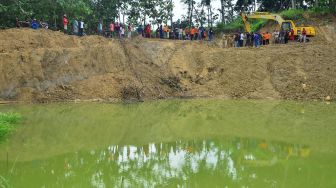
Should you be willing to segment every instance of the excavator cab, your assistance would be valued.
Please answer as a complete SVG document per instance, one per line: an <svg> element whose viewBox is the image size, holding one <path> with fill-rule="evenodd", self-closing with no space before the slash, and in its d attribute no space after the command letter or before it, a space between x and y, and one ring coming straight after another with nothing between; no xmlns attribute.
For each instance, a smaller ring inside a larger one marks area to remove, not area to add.
<svg viewBox="0 0 336 188"><path fill-rule="evenodd" d="M294 28L292 23L289 21L284 21L286 22L282 22L281 29L286 31L290 31Z"/></svg>

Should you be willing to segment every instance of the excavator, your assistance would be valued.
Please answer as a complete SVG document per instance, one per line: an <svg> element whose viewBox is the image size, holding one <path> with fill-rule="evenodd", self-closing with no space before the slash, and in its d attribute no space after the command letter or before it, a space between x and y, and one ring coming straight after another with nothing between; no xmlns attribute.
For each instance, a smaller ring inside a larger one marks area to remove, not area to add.
<svg viewBox="0 0 336 188"><path fill-rule="evenodd" d="M308 37L312 37L316 36L316 32L314 27L309 26L305 26L297 27L293 21L291 20L285 20L279 15L266 12L255 12L255 13L248 15L244 13L241 14L246 32L251 32L251 27L249 21L251 19L260 19L273 20L277 22L282 30L286 30L291 31L293 28L294 34L294 36L297 37L300 35L304 27L306 31Z"/></svg>

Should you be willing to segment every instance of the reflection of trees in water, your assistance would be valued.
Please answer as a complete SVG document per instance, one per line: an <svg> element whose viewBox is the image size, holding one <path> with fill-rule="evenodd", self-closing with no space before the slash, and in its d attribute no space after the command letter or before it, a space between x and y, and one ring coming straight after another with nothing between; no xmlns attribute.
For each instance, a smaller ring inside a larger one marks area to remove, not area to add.
<svg viewBox="0 0 336 188"><path fill-rule="evenodd" d="M93 187L108 187L108 185L130 187L130 186L151 187L158 185L172 184L175 185L189 185L190 181L196 182L201 179L192 179L202 174L214 175L216 180L224 180L229 181L233 184L243 184L249 181L258 181L258 171L250 167L262 167L275 165L280 162L286 161L289 157L300 150L309 150L309 148L298 145L267 142L263 140L230 139L224 141L181 141L173 143L169 143L151 144L139 147L133 146L109 146L106 150L98 151L93 150L88 153L77 153L76 155L69 157L65 160L65 172L64 179L71 181L71 179L80 176L91 176L88 178ZM60 176L59 181L65 181Z"/></svg>

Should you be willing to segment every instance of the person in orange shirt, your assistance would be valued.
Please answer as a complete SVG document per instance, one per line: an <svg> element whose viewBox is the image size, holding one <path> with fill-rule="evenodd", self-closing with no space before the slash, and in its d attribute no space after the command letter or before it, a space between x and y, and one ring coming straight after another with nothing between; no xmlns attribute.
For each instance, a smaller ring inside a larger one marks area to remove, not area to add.
<svg viewBox="0 0 336 188"><path fill-rule="evenodd" d="M193 26L190 31L190 40L193 40L194 38L195 33L195 29Z"/></svg>

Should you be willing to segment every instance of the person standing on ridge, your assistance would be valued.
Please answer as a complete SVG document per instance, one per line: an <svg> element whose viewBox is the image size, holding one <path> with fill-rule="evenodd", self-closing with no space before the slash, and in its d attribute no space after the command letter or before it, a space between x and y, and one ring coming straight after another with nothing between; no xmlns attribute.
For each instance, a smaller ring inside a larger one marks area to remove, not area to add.
<svg viewBox="0 0 336 188"><path fill-rule="evenodd" d="M84 34L84 21L80 21L79 24L79 36L83 36Z"/></svg>
<svg viewBox="0 0 336 188"><path fill-rule="evenodd" d="M195 33L194 35L194 39L197 40L198 38L199 31L197 25L194 29Z"/></svg>
<svg viewBox="0 0 336 188"><path fill-rule="evenodd" d="M75 19L74 18L73 25L73 33L74 35L78 35L79 31L79 24L77 20Z"/></svg>
<svg viewBox="0 0 336 188"><path fill-rule="evenodd" d="M269 32L266 32L265 37L265 44L268 45L270 44L270 40L271 36Z"/></svg>
<svg viewBox="0 0 336 188"><path fill-rule="evenodd" d="M197 40L201 40L202 32L202 28L201 25L198 29L198 33Z"/></svg>
<svg viewBox="0 0 336 188"><path fill-rule="evenodd" d="M213 29L214 28L210 27L209 32L209 41L212 41L213 39L214 31L213 33Z"/></svg>
<svg viewBox="0 0 336 188"><path fill-rule="evenodd" d="M16 18L16 22L15 23L17 28L20 28L21 26L20 22L18 18Z"/></svg>
<svg viewBox="0 0 336 188"><path fill-rule="evenodd" d="M295 33L293 29L291 29L290 36L290 40L293 41L295 40Z"/></svg>
<svg viewBox="0 0 336 188"><path fill-rule="evenodd" d="M183 29L180 27L178 30L178 38L179 40L183 40Z"/></svg>
<svg viewBox="0 0 336 188"><path fill-rule="evenodd" d="M238 48L239 46L240 34L238 33L237 32L234 36L234 42L235 40L234 47Z"/></svg>
<svg viewBox="0 0 336 188"><path fill-rule="evenodd" d="M116 32L118 37L121 38L121 30L122 24L118 22L117 21L116 28Z"/></svg>
<svg viewBox="0 0 336 188"><path fill-rule="evenodd" d="M98 24L97 31L98 29L98 35L103 35L103 23L101 18Z"/></svg>
<svg viewBox="0 0 336 188"><path fill-rule="evenodd" d="M284 40L285 44L287 44L290 38L289 35L290 37L290 33L287 29L285 32Z"/></svg>
<svg viewBox="0 0 336 188"><path fill-rule="evenodd" d="M302 33L302 42L305 43L306 43L307 33L307 32L305 28L303 28Z"/></svg>
<svg viewBox="0 0 336 188"><path fill-rule="evenodd" d="M124 38L125 34L125 27L124 29L125 25L121 25L120 28L120 38Z"/></svg>
<svg viewBox="0 0 336 188"><path fill-rule="evenodd" d="M190 39L191 41L194 40L195 30L194 25L190 30Z"/></svg>
<svg viewBox="0 0 336 188"><path fill-rule="evenodd" d="M254 36L254 46L258 48L260 45L260 35L257 33L255 33Z"/></svg>
<svg viewBox="0 0 336 188"><path fill-rule="evenodd" d="M64 14L63 19L64 33L67 33L67 28L68 20L66 14Z"/></svg>
<svg viewBox="0 0 336 188"><path fill-rule="evenodd" d="M184 31L185 31L185 40L188 40L189 38L189 30L187 26Z"/></svg>
<svg viewBox="0 0 336 188"><path fill-rule="evenodd" d="M131 39L132 31L132 26L130 22L128 25L128 38Z"/></svg>
<svg viewBox="0 0 336 188"><path fill-rule="evenodd" d="M251 37L250 33L246 32L245 36L246 34L246 41L245 46L248 47L250 46L251 42Z"/></svg>
<svg viewBox="0 0 336 188"><path fill-rule="evenodd" d="M163 39L164 36L163 29L162 23L159 27L160 39Z"/></svg>
<svg viewBox="0 0 336 188"><path fill-rule="evenodd" d="M39 25L36 19L33 19L32 23L31 24L31 28L36 30L37 29L39 28Z"/></svg>
<svg viewBox="0 0 336 188"><path fill-rule="evenodd" d="M244 47L244 42L245 36L243 32L241 32L240 35L239 41L239 45L240 47Z"/></svg>
<svg viewBox="0 0 336 188"><path fill-rule="evenodd" d="M109 26L110 36L111 38L114 37L114 31L115 27L113 22L111 22Z"/></svg>

